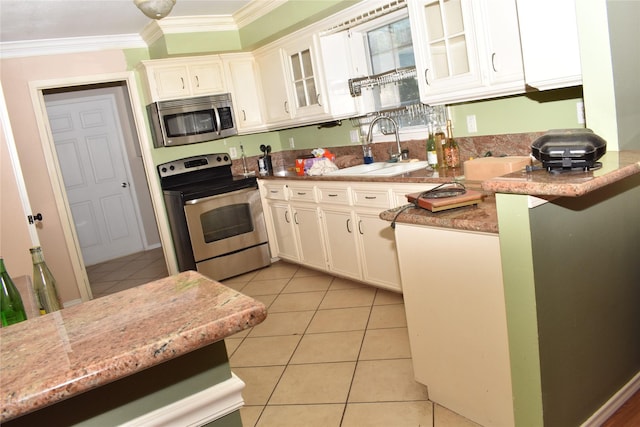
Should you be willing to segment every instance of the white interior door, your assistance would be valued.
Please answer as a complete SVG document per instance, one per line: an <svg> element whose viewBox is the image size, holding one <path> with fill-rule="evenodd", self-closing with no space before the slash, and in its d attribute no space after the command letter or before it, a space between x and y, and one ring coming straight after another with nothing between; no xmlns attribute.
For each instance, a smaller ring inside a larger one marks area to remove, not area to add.
<svg viewBox="0 0 640 427"><path fill-rule="evenodd" d="M71 100L46 102L50 125L56 149L57 156L85 265L90 265L143 250L143 243L136 209L133 200L127 166L124 153L124 143L113 95L86 97Z"/></svg>

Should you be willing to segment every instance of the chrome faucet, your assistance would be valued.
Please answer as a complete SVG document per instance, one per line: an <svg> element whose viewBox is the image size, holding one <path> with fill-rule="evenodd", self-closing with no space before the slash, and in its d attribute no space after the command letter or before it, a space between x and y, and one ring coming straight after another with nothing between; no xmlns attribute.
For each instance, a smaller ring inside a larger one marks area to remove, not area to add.
<svg viewBox="0 0 640 427"><path fill-rule="evenodd" d="M391 160L400 160L402 157L399 134L398 126L397 122L393 119L389 117L385 116L376 116L370 124L367 137L367 143L372 143L372 131L374 126L376 122L382 119L386 119L392 123L394 127L394 131L397 147L397 153L391 153Z"/></svg>

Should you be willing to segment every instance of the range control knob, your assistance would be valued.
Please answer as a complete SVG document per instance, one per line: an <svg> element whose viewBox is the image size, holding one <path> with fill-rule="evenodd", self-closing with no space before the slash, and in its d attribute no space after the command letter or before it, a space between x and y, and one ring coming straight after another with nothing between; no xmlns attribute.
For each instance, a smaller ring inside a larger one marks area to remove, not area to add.
<svg viewBox="0 0 640 427"><path fill-rule="evenodd" d="M175 169L175 166L173 165L172 165L168 168L172 171L176 170Z"/></svg>
<svg viewBox="0 0 640 427"><path fill-rule="evenodd" d="M167 172L167 168L166 167L162 167L161 170L161 172L165 173Z"/></svg>
<svg viewBox="0 0 640 427"><path fill-rule="evenodd" d="M219 156L217 156L216 160L218 161L216 162L221 162L222 160L223 159Z"/></svg>

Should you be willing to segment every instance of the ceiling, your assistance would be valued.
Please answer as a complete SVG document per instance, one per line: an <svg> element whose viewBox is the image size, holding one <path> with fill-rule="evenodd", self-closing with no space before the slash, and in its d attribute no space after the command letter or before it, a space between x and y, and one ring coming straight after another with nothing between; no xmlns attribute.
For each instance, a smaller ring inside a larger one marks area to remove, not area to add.
<svg viewBox="0 0 640 427"><path fill-rule="evenodd" d="M147 24L152 21L135 6L133 0L0 0L0 43L47 40L53 39L118 35L140 34ZM165 20L173 18L206 15L231 16L252 2L261 2L268 3L274 0L177 0L173 10Z"/></svg>

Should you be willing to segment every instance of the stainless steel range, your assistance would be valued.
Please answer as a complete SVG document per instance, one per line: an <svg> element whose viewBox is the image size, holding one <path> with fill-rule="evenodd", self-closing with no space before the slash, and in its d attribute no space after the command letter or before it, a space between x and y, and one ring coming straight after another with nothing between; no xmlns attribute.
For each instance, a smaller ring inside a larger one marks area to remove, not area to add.
<svg viewBox="0 0 640 427"><path fill-rule="evenodd" d="M159 165L158 169L178 264L179 271L195 270L215 280L221 280L270 265L270 258L265 221L255 177L233 177L231 169L231 159L225 152L191 157L177 160Z"/></svg>

